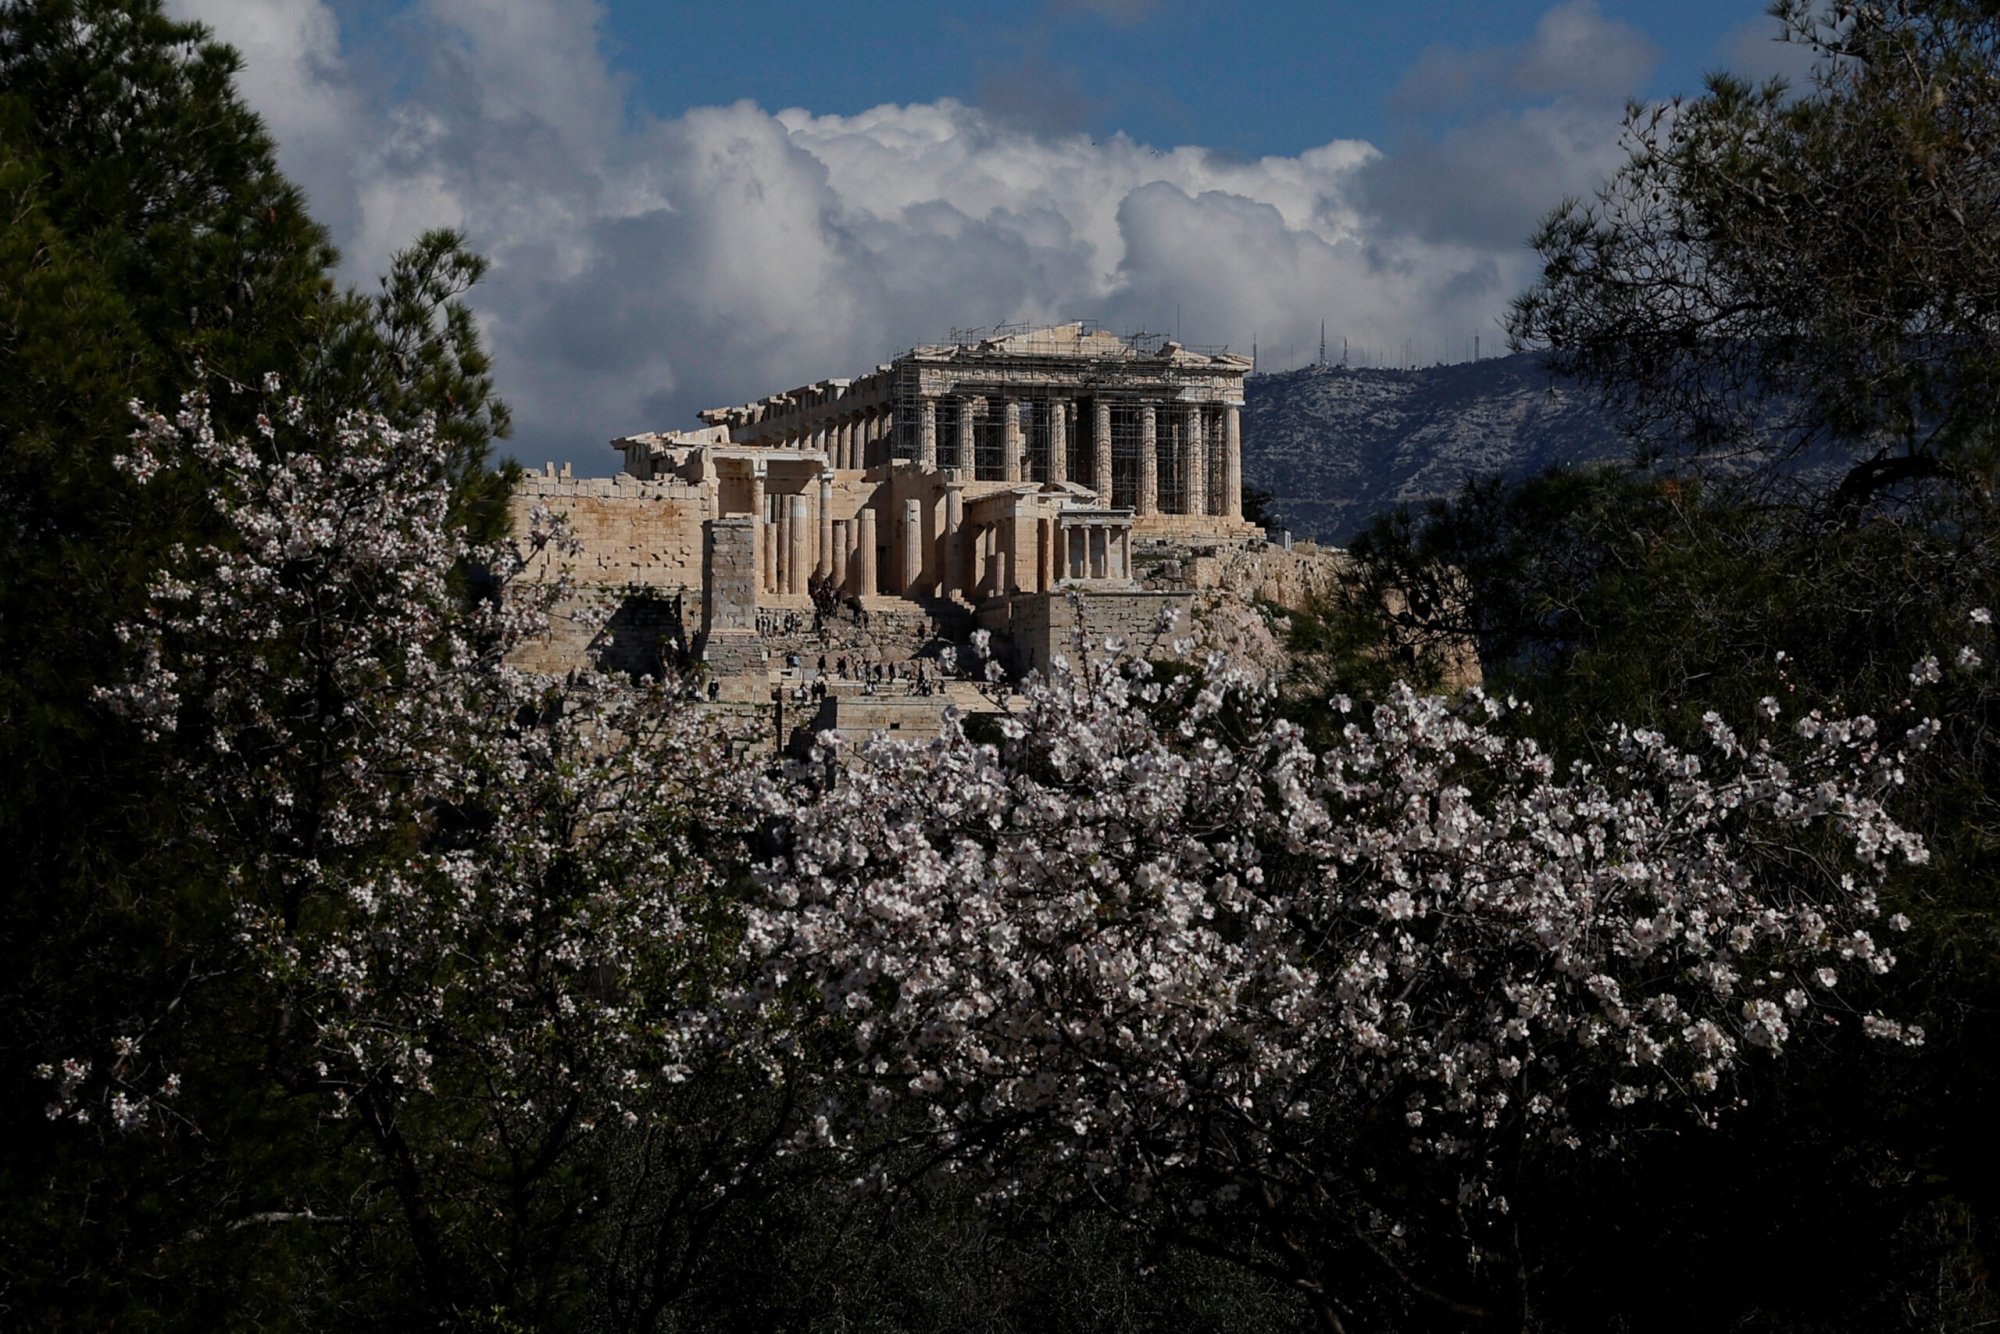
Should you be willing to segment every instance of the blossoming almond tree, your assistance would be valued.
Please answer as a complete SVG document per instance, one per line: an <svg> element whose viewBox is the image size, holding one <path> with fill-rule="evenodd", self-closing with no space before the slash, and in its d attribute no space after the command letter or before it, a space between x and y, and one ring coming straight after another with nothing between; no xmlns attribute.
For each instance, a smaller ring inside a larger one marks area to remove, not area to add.
<svg viewBox="0 0 2000 1334"><path fill-rule="evenodd" d="M1730 1098L1732 1070L1844 1023L1912 1044L1922 1033L1842 1005L1845 982L1889 967L1874 890L1892 862L1925 855L1876 800L1929 725L1887 741L1867 719L1804 718L1781 740L1775 710L1747 740L1712 718L1707 752L1686 754L1641 731L1623 734L1616 767L1561 776L1534 744L1505 736L1506 705L1474 694L1461 708L1401 690L1317 754L1246 684L1211 662L1207 676L1158 682L1143 663L1034 681L999 746L976 744L955 724L928 747L875 741L848 755L830 792L766 797L792 830L786 852L766 866L748 937L764 963L758 1003L800 1035L838 1033L846 1051L825 1081L821 1139L859 1149L871 1116L898 1115L942 1162L979 1161L997 1174L996 1195L1088 1198L1295 1283L1333 1329L1366 1314L1371 1290L1442 1316L1527 1318L1508 1189L1549 1152L1604 1150L1641 1118L1712 1117Z"/></svg>
<svg viewBox="0 0 2000 1334"><path fill-rule="evenodd" d="M601 1220L588 1210L607 1135L655 1157L683 1131L674 1111L677 1087L718 1060L717 1009L708 994L735 938L720 889L746 805L737 768L706 740L676 683L631 685L583 671L558 684L526 678L505 665L508 649L540 630L563 585L514 586L529 549L565 539L542 515L523 543L481 552L449 517L450 452L432 433L353 415L329 443L302 438L296 400L254 440L218 439L200 395L173 417L145 412L124 467L143 482L165 467L199 470L228 539L177 553L152 588L151 617L125 631L144 648L144 671L106 698L166 750L191 831L226 868L238 964L254 969L263 1050L248 1054L289 1096L318 1105L328 1145L361 1145L363 1175L381 1180L425 1302L439 1314L500 1304L520 1320L558 1319ZM169 1133L200 1133L178 1110L197 1092L119 1052L93 1079L85 1053L50 1067L51 1115ZM293 1222L337 1207L278 1181L254 1218ZM726 1156L694 1167L688 1197L703 1208L729 1195L738 1174ZM173 1052L173 1025L163 1020L149 1051Z"/></svg>

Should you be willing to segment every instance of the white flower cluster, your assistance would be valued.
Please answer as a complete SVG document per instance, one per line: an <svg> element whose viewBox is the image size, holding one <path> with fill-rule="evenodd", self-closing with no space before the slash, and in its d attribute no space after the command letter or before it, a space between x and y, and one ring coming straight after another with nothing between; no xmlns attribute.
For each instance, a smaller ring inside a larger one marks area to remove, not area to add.
<svg viewBox="0 0 2000 1334"><path fill-rule="evenodd" d="M1462 707L1400 690L1323 753L1263 710L1267 697L1228 674L1158 684L1141 669L1076 676L1062 670L1032 684L1002 747L977 744L956 728L925 748L878 740L851 756L833 790L772 799L792 825L789 852L766 867L748 938L765 967L759 997L772 1023L804 1023L812 1006L852 1044L829 1095L853 1115L914 1103L942 1144L1084 1192L1173 1193L1205 1212L1223 1188L1312 1195L1382 1108L1398 1109L1415 1149L1478 1180L1507 1137L1574 1146L1605 1124L1601 1108L1704 1101L1751 1052L1779 1052L1810 1026L1841 1022L1837 979L1892 962L1871 936L1876 885L1891 860L1922 861L1925 851L1877 802L1900 762L1865 720L1809 720L1786 762L1712 719L1707 753L1684 753L1650 732L1625 732L1614 770L1559 779L1545 753L1494 730L1507 706L1478 696ZM1815 879L1816 858L1785 859L1825 830L1847 846L1848 874ZM1921 1033L1868 1015L1867 1032L1914 1043Z"/></svg>
<svg viewBox="0 0 2000 1334"><path fill-rule="evenodd" d="M411 1098L480 1086L485 1135L564 1134L633 1121L654 1078L675 1084L713 1047L714 1011L708 1005L720 870L691 841L737 827L748 804L739 770L698 730L681 683L631 685L584 671L558 683L530 679L504 665L509 649L543 630L566 582L515 579L537 552L575 549L557 518L538 511L523 542L476 550L453 517L446 450L429 428L399 431L377 417L350 416L329 441L308 439L295 402L248 441L218 437L203 398L193 395L174 418L145 412L123 467L141 484L173 468L208 477L219 539L178 553L152 586L150 619L123 629L144 658L136 679L102 697L157 739L169 737L191 827L235 865L237 941L268 985L292 1045L272 1055L278 1078L380 1128ZM90 1095L87 1065L57 1077L59 1111L93 1098L127 1129L147 1122L149 1100L107 1088Z"/></svg>

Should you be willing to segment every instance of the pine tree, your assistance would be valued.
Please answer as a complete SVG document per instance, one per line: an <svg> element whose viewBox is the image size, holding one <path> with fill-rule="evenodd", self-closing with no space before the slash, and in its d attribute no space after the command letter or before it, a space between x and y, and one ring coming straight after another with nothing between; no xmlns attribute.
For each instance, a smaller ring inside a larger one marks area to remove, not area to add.
<svg viewBox="0 0 2000 1334"><path fill-rule="evenodd" d="M0 1287L16 1311L59 1300L73 1312L218 1324L261 1276L280 1295L294 1283L285 1258L239 1266L231 1257L265 1244L217 1232L222 1200L252 1208L265 1179L328 1170L308 1154L290 1163L280 1127L293 1112L257 1088L254 1026L223 1040L235 1094L169 1158L140 1143L93 1146L51 1131L31 1069L61 1050L95 1050L176 1008L193 989L235 986L219 964L230 928L220 884L233 871L187 841L157 757L138 753L97 692L130 676L133 651L115 631L143 607L147 584L173 547L212 539L215 523L198 476L137 489L112 464L129 447L135 400L167 410L200 388L224 430L249 428L269 372L306 395L311 413L367 406L406 426L431 413L451 447L459 504L489 535L503 518L506 477L488 467L487 445L508 423L462 294L484 269L451 232L423 236L370 297L339 288L331 239L278 168L273 141L234 89L240 59L198 25L166 18L157 0L8 0L0 12L0 384L0 772L8 776L0 820L10 871L0 882L0 1006L11 1018L0 1048L0 1200ZM217 1004L212 1024L248 1026L249 1012Z"/></svg>

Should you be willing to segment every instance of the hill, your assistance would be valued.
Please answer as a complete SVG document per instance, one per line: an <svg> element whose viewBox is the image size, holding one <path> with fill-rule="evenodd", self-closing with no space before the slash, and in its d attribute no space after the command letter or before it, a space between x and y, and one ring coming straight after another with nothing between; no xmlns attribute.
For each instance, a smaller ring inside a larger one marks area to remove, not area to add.
<svg viewBox="0 0 2000 1334"><path fill-rule="evenodd" d="M1555 464L1627 458L1631 451L1614 420L1585 389L1559 385L1537 353L1520 354L1411 371L1317 367L1251 377L1246 387L1243 438L1245 484L1274 492L1277 510L1295 534L1337 544L1350 539L1381 511L1455 491L1467 477L1497 473L1511 478L1531 475Z"/></svg>

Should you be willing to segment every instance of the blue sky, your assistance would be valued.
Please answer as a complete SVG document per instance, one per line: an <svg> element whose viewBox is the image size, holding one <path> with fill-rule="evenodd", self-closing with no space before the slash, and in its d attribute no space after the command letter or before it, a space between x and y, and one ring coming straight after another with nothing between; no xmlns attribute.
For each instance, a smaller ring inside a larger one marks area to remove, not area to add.
<svg viewBox="0 0 2000 1334"><path fill-rule="evenodd" d="M1185 0L990 4L878 0L870 3L611 4L604 31L612 61L635 76L634 94L660 115L748 98L772 110L796 105L824 114L853 114L886 101L925 102L948 97L1023 113L1044 128L1126 133L1153 143L1195 143L1238 155L1293 154L1335 138L1388 139L1410 123L1460 117L1497 101L1498 89L1454 107L1438 96L1395 99L1397 88L1431 52L1471 53L1524 41L1552 5L1503 0L1486 3L1365 4L1330 0L1263 0L1241 5ZM1704 71L1741 61L1742 39L1774 28L1759 0L1599 0L1598 13L1643 34L1657 47L1658 63L1630 93L1654 99L1697 89ZM1022 106L1040 92L1044 107Z"/></svg>
<svg viewBox="0 0 2000 1334"><path fill-rule="evenodd" d="M243 93L273 127L283 164L336 235L350 280L367 284L424 227L458 226L493 265L472 297L518 423L511 453L607 473L612 435L693 425L695 411L860 370L957 327L1084 317L1257 352L1267 370L1305 363L1315 352L1320 324L1362 364L1455 360L1496 347L1506 302L1534 276L1524 237L1558 199L1588 191L1618 164L1617 126L1624 103L1697 91L1704 71L1724 66L1755 75L1802 68L1754 2L1632 3L1622 0L1384 6L1279 0L1235 7L1184 0L1024 0L1020 3L643 4L597 0L169 0L170 9L205 20L244 54Z"/></svg>

